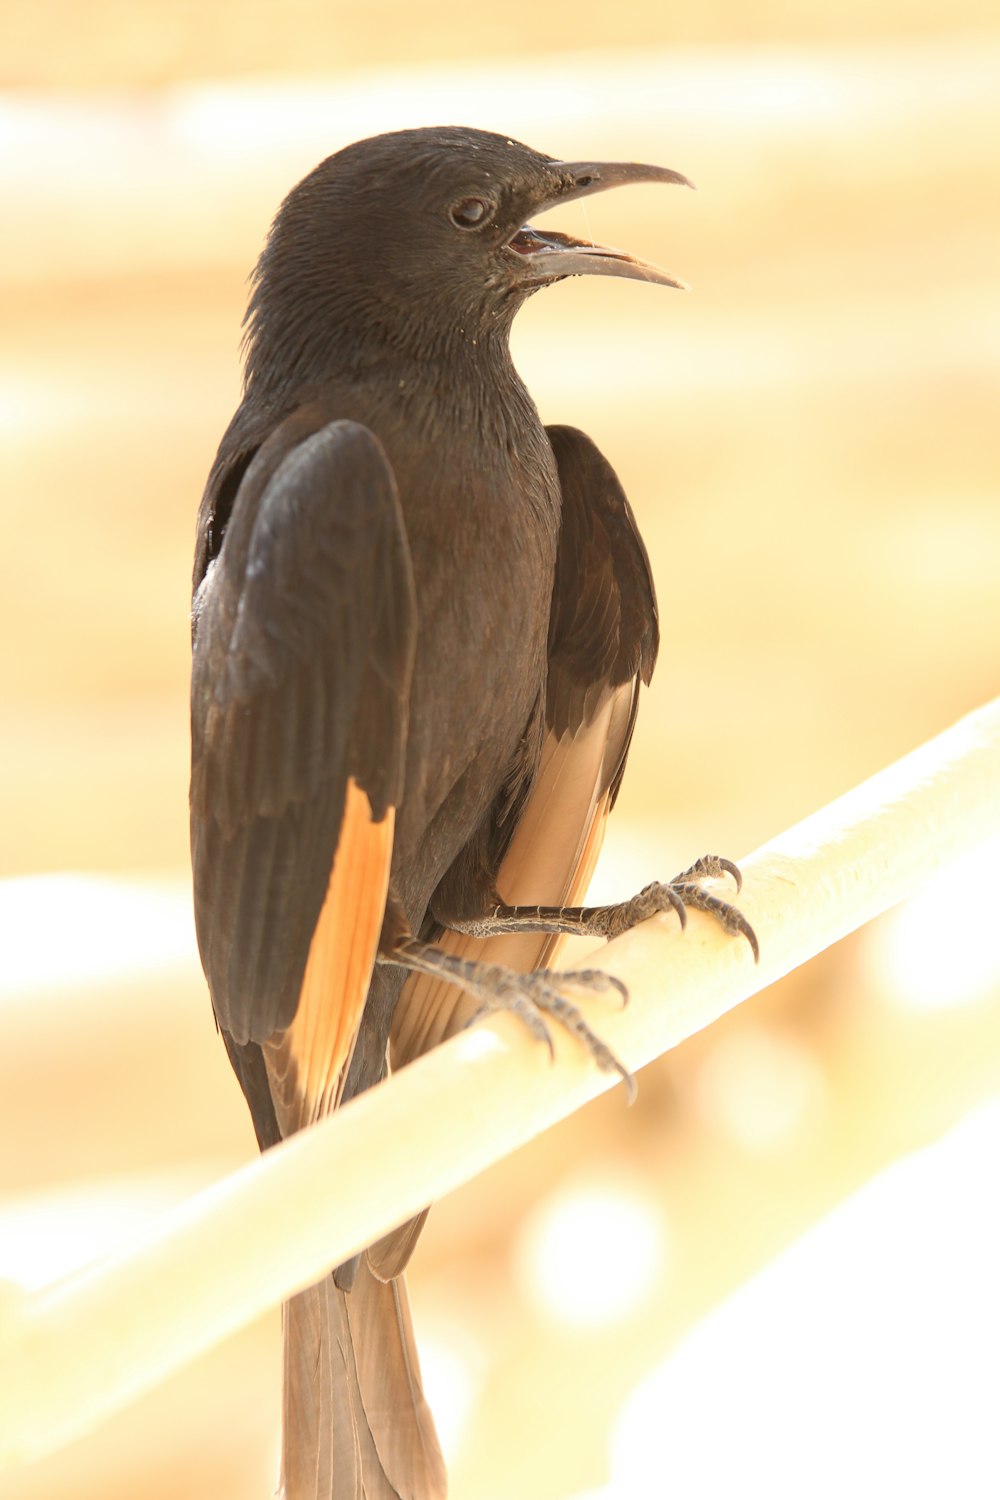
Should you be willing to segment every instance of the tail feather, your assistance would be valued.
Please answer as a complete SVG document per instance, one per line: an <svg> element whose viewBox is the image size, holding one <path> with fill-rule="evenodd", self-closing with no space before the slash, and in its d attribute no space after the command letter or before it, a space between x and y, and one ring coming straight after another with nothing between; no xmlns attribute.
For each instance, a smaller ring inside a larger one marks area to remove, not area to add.
<svg viewBox="0 0 1000 1500"><path fill-rule="evenodd" d="M287 1302L283 1311L284 1366L282 1484L283 1500L444 1500L447 1479L431 1415L424 1396L403 1279L384 1283L375 1278L362 1258L352 1291L342 1292L329 1277Z"/></svg>

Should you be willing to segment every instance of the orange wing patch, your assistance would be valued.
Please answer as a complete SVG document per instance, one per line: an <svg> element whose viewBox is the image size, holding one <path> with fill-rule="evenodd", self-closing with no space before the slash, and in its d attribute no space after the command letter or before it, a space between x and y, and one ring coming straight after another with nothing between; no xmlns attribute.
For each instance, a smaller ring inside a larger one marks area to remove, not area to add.
<svg viewBox="0 0 1000 1500"><path fill-rule="evenodd" d="M279 1126L284 1136L324 1116L337 1107L359 1026L377 950L388 887L396 810L390 807L380 822L374 822L368 797L352 778L348 783L340 834L326 895L312 939L295 1016L290 1026L263 1046Z"/></svg>

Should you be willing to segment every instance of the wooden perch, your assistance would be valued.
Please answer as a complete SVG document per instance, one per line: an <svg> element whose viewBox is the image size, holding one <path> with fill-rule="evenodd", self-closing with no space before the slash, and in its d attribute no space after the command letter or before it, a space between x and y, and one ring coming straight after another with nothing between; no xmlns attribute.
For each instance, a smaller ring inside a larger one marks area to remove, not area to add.
<svg viewBox="0 0 1000 1500"><path fill-rule="evenodd" d="M122 1252L32 1298L0 1297L0 1466L31 1460L80 1436L166 1375L617 1082L596 1070L582 1047L557 1031L555 1064L518 1022L501 1016L449 1042L340 1111L173 1211ZM657 917L600 951L599 963L627 983L633 1000L624 1010L609 998L581 1002L591 1024L634 1071L907 895L940 867L1000 831L1000 705L998 699L744 860L745 887L740 903L757 930L762 958L756 969L746 941L726 937L711 920L693 912L683 935L674 917Z"/></svg>

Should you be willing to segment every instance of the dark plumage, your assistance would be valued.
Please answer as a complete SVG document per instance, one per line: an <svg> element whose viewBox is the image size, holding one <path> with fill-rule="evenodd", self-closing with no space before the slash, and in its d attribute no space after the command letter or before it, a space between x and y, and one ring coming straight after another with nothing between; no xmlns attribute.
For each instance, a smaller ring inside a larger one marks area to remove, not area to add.
<svg viewBox="0 0 1000 1500"><path fill-rule="evenodd" d="M645 552L615 473L583 433L543 426L507 352L511 319L531 291L570 274L613 274L679 286L673 277L617 252L529 228L526 217L552 204L630 181L685 182L666 168L557 161L487 132L445 128L402 132L354 144L319 165L281 205L254 277L247 319L245 394L219 449L200 507L194 581L191 817L197 931L216 1016L264 1148L384 1076L390 1042L395 1066L461 1026L482 1004L511 1006L539 1031L556 982L535 972L548 960L561 932L611 933L656 909L717 902L694 886L652 888L624 908L573 908L585 888L624 768L640 682L649 680L657 650L656 605ZM283 1480L287 1500L422 1500L445 1493L443 1466L421 1388L401 1276L420 1223L409 1224L286 1306ZM619 1066L598 1040L585 1034L600 1065ZM744 931L737 913L721 907L728 927Z"/></svg>

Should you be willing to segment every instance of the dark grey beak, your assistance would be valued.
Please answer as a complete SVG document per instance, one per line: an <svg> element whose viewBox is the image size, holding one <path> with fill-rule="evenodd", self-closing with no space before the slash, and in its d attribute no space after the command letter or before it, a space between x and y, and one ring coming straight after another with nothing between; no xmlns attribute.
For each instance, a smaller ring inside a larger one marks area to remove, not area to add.
<svg viewBox="0 0 1000 1500"><path fill-rule="evenodd" d="M670 273L620 250L595 244L553 231L539 231L526 224L508 243L508 248L525 259L520 284L536 287L574 275L597 274L640 280L686 290L687 284ZM695 187L684 175L674 170L647 164L590 162L582 163L552 162L553 194L537 205L540 212L562 203L620 186L641 183L657 183Z"/></svg>

